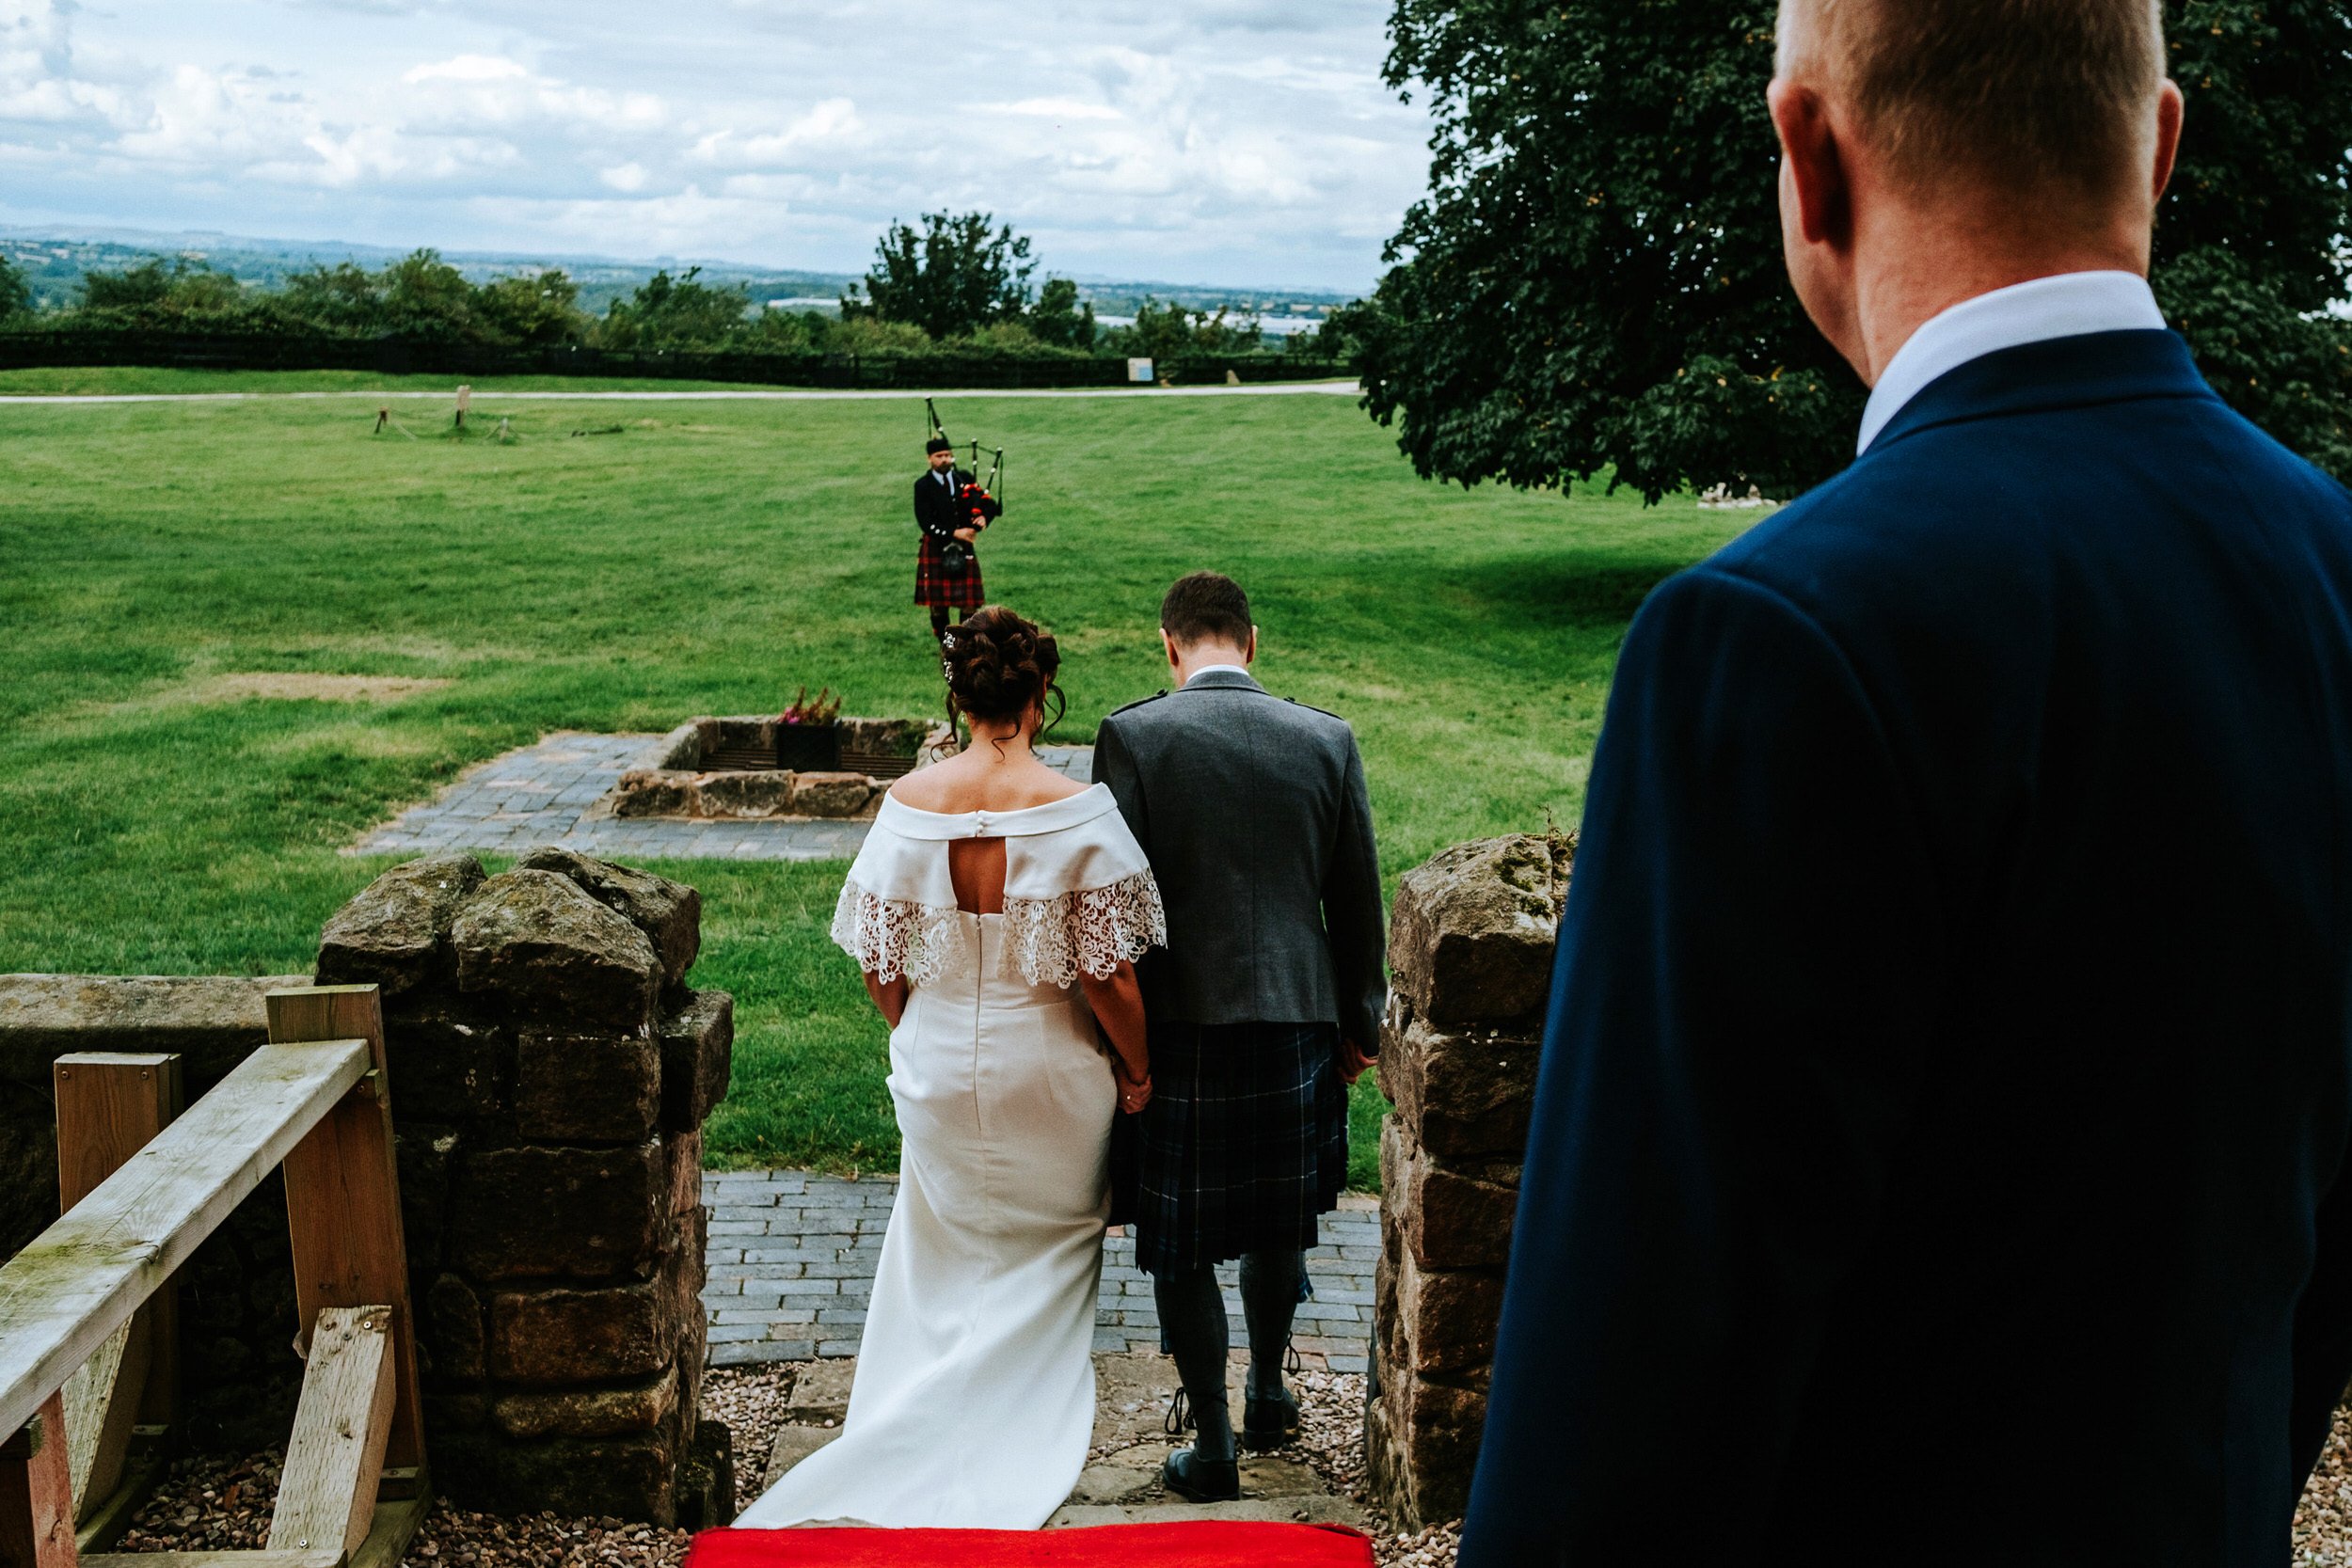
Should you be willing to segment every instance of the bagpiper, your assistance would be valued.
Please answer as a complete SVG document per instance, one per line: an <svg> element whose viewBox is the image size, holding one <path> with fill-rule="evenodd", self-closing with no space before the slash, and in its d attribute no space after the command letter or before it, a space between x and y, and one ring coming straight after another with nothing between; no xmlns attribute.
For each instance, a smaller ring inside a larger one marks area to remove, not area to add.
<svg viewBox="0 0 2352 1568"><path fill-rule="evenodd" d="M958 622L986 602L980 569L974 546L977 533L1001 513L1001 507L971 473L956 466L952 445L943 435L935 435L927 441L928 470L914 483L914 513L920 534L914 604L928 607L934 638L944 638L951 608Z"/></svg>

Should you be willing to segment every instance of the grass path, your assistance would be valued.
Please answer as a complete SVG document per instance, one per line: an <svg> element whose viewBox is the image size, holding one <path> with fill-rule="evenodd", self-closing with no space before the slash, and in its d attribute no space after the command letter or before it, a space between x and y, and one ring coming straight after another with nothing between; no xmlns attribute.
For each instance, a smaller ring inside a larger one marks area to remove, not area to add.
<svg viewBox="0 0 2352 1568"><path fill-rule="evenodd" d="M0 970L272 974L304 967L324 917L385 863L338 854L367 827L430 795L463 767L562 728L659 731L694 713L774 710L803 683L848 691L851 711L920 715L937 710L937 667L912 587L906 493L920 459L920 400L732 401L593 408L478 384L475 427L510 420L515 442L451 438L413 409L402 418L416 438L371 435L373 409L324 399L0 409ZM1199 565L1232 571L1254 594L1272 689L1347 715L1362 737L1388 880L1460 838L1574 821L1616 646L1631 610L1659 578L1710 551L1747 519L1620 498L1450 491L1415 481L1384 434L1340 396L1029 400L975 393L943 404L952 432L1009 447L1009 518L981 552L991 590L1061 635L1073 708L1058 738L1087 740L1102 714L1163 684L1152 618L1166 582ZM741 1006L736 1090L710 1128L715 1160L878 1167L896 1163L879 1041L852 970L822 939L839 868L693 863L660 867L703 888L707 911L700 982L734 990ZM222 697L221 675L258 673L399 675L451 683L387 702ZM236 390L291 379L139 372L42 372L80 390Z"/></svg>

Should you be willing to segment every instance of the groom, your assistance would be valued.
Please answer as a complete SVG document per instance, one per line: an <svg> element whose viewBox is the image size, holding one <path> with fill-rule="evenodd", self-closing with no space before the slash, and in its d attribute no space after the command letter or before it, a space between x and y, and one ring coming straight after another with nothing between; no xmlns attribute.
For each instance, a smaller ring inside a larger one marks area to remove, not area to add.
<svg viewBox="0 0 2352 1568"><path fill-rule="evenodd" d="M1258 642L1247 595L1230 578L1200 571L1174 583L1161 606L1162 641L1178 689L1113 713L1099 731L1095 767L1150 860L1168 908L1168 944L1138 964L1149 1026L1152 1098L1141 1116L1137 1260L1154 1278L1158 1310L1197 1432L1196 1446L1170 1455L1164 1475L1168 1490L1200 1502L1239 1497L1236 1441L1225 1393L1230 1330L1214 1265L1237 1257L1250 1355L1241 1443L1253 1449L1279 1448L1298 1422L1297 1405L1282 1383L1283 1359L1319 1215L1334 1206L1346 1178L1347 1087L1371 1061L1385 994L1379 872L1361 761L1349 725L1332 715L1269 695L1248 673Z"/></svg>

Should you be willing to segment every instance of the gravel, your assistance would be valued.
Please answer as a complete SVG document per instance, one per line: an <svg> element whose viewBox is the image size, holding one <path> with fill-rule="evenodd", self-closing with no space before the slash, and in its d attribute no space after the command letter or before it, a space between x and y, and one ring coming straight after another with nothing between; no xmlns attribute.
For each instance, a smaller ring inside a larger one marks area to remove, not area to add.
<svg viewBox="0 0 2352 1568"><path fill-rule="evenodd" d="M456 1509L444 1500L432 1507L403 1560L406 1568L675 1568L683 1559L690 1534L611 1518L567 1519L547 1513L520 1517L493 1516ZM176 1461L153 1497L137 1511L116 1551L131 1552L260 1549L266 1542L282 1455L270 1451L235 1458L199 1456Z"/></svg>
<svg viewBox="0 0 2352 1568"><path fill-rule="evenodd" d="M498 1517L462 1511L437 1501L404 1560L408 1568L675 1568L684 1556L689 1533L605 1518ZM138 1510L116 1551L130 1552L260 1549L265 1543L281 1456L273 1451L237 1457L198 1456L175 1461L156 1493ZM1457 1524L1403 1532L1362 1495L1361 1416L1366 1388L1359 1375L1308 1371L1294 1380L1302 1408L1301 1436L1284 1452L1311 1466L1332 1490L1356 1497L1373 1520L1375 1558L1382 1568L1454 1568L1458 1545ZM783 1364L761 1368L712 1370L705 1378L704 1411L733 1428L740 1503L748 1504L757 1494L767 1453L781 1424L797 1366ZM2300 1568L2352 1568L2352 1421L2340 1406L2332 1433L2295 1519L2293 1561Z"/></svg>
<svg viewBox="0 0 2352 1568"><path fill-rule="evenodd" d="M2352 1568L2352 1420L2346 1417L2352 1406L2338 1405L2330 1436L2307 1485L2296 1513L2293 1534L2293 1561L2307 1568Z"/></svg>
<svg viewBox="0 0 2352 1568"><path fill-rule="evenodd" d="M705 1373L701 1399L702 1416L726 1423L731 1432L738 1510L747 1507L759 1496L763 1475L777 1432L785 1424L785 1410L801 1364L773 1363L759 1367L709 1369Z"/></svg>

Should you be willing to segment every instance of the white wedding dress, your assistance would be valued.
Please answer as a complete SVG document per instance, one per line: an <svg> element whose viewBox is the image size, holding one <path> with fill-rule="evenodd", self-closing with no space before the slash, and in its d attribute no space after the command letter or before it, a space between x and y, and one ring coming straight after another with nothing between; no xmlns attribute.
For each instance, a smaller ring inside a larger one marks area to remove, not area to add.
<svg viewBox="0 0 2352 1568"><path fill-rule="evenodd" d="M1039 1528L1066 1498L1084 1465L1094 1417L1092 1338L1107 1202L1107 1142L1118 1101L1111 1069L1078 980L1081 970L1101 979L1166 940L1165 911L1147 862L1104 785L1026 811L940 815L886 800L842 892L831 934L866 972L910 981L908 1006L891 1037L889 1086L902 1137L900 1183L880 1259L842 1436L798 1464L737 1520L739 1528L841 1519L885 1527ZM963 838L1004 838L1007 857L1004 913L977 915L956 907L946 845Z"/></svg>

